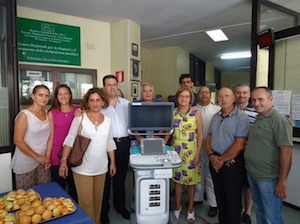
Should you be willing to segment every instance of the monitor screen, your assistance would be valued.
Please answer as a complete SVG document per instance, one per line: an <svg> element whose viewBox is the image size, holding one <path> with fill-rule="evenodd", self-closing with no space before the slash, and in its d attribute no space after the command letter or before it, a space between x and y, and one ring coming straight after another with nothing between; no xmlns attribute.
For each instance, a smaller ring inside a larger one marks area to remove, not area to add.
<svg viewBox="0 0 300 224"><path fill-rule="evenodd" d="M164 147L164 142L162 138L153 138L149 139L147 138L143 138L141 141L141 154L143 155L156 154L154 155L162 154L166 154L166 151Z"/></svg>
<svg viewBox="0 0 300 224"><path fill-rule="evenodd" d="M134 102L129 104L129 130L134 131L146 131L151 132L163 130L170 131L173 127L173 114L174 104L171 102L164 102L142 103L136 103Z"/></svg>

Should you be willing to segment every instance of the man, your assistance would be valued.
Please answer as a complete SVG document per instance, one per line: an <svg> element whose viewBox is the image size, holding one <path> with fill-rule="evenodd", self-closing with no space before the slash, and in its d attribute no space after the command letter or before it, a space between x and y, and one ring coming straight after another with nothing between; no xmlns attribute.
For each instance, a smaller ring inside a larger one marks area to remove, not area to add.
<svg viewBox="0 0 300 224"><path fill-rule="evenodd" d="M256 211L257 224L263 224L267 223L278 224L282 224L283 221L281 213L283 200L287 197L286 181L288 176L291 165L292 153L292 125L289 120L277 111L273 106L273 98L271 90L266 87L257 87L251 93L252 103L255 109L258 114L255 122L250 128L248 140L245 152L245 159L248 178Z"/></svg>
<svg viewBox="0 0 300 224"><path fill-rule="evenodd" d="M251 125L253 124L257 115L256 111L255 110L251 105L249 102L250 96L250 88L248 84L237 84L235 88L235 94L236 106L241 110L245 112L248 116L250 124ZM245 177L245 183L243 188L244 200L244 205L245 207L244 212L242 218L242 222L246 224L251 224L251 215L252 203L251 192L249 184L247 178L246 174Z"/></svg>
<svg viewBox="0 0 300 224"><path fill-rule="evenodd" d="M142 85L141 98L140 100L134 100L134 102L149 102L147 103L154 102L162 102L153 98L154 94L154 86L148 83L146 83ZM135 139L140 142L145 136L139 135L134 135ZM138 133L145 133L145 131L141 131ZM134 132L136 133L135 130Z"/></svg>
<svg viewBox="0 0 300 224"><path fill-rule="evenodd" d="M127 129L128 125L128 107L129 101L125 99L118 96L118 82L117 78L113 75L108 75L103 78L103 85L106 92L109 98L109 107L102 110L102 113L109 117L112 121L113 133L114 140L117 146L117 150L115 152L115 156L117 172L113 178L107 173L106 177L102 208L101 217L101 223L109 223L108 215L109 209L109 202L111 179L113 183L113 204L117 212L121 214L123 218L130 219L130 213L125 207L125 182L129 160L129 156L130 140Z"/></svg>
<svg viewBox="0 0 300 224"><path fill-rule="evenodd" d="M210 207L207 213L209 217L213 217L217 215L217 204L215 195L214 191L214 187L210 171L209 170L209 160L206 152L205 141L208 131L209 126L213 115L220 111L221 108L219 106L215 105L210 102L211 98L211 92L209 88L205 86L199 88L198 95L198 103L194 108L198 109L201 113L203 124L203 135L202 154L201 158L202 172L202 181L196 185L196 190L194 200L194 204L201 203L203 202L204 190L207 196L207 201Z"/></svg>
<svg viewBox="0 0 300 224"><path fill-rule="evenodd" d="M188 87L190 90L194 86L194 82L192 78L189 74L182 74L179 79L180 88L181 87ZM195 106L198 102L198 97L196 93L192 93L194 94L194 100L192 104L192 106ZM178 103L176 97L174 97L174 101L175 107L178 107Z"/></svg>
<svg viewBox="0 0 300 224"><path fill-rule="evenodd" d="M240 224L241 218L241 212L242 208L241 204L242 194L242 188L244 181L245 170L244 163L243 152L248 134L249 125L250 126L247 115L234 106L234 96L232 91L228 88L221 88L218 92L218 103L221 108L220 112L216 113L213 117L210 124L206 141L206 149L210 162L209 166L211 173L214 185L219 214L219 222L223 224Z"/></svg>
<svg viewBox="0 0 300 224"><path fill-rule="evenodd" d="M141 98L140 100L134 100L134 102L161 102L161 100L158 100L154 99L154 86L149 83L146 83L142 85Z"/></svg>

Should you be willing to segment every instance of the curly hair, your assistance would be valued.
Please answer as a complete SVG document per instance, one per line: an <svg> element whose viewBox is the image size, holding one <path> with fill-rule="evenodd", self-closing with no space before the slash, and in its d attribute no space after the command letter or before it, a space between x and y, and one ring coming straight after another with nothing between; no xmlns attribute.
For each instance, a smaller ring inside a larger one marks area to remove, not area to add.
<svg viewBox="0 0 300 224"><path fill-rule="evenodd" d="M109 100L107 95L104 89L102 88L95 87L90 89L89 89L81 101L80 106L83 110L89 110L88 103L89 99L92 94L97 93L100 97L103 100L104 104L102 108L107 108L109 105Z"/></svg>

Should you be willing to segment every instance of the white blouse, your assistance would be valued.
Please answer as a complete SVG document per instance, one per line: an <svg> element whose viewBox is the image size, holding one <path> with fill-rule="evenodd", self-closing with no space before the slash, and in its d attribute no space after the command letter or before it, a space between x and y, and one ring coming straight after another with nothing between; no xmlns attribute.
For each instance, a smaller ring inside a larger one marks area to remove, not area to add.
<svg viewBox="0 0 300 224"><path fill-rule="evenodd" d="M82 124L81 135L82 135L91 139L91 141L84 155L82 164L76 167L73 167L72 170L76 173L83 175L89 176L98 175L108 172L108 156L107 152L112 151L116 149L116 145L113 139L112 132L111 121L108 117L104 115L104 119L102 123L97 127L91 122L85 113L81 117L75 117L72 122L69 132L62 145L73 147L74 142L77 135L77 131L82 118Z"/></svg>

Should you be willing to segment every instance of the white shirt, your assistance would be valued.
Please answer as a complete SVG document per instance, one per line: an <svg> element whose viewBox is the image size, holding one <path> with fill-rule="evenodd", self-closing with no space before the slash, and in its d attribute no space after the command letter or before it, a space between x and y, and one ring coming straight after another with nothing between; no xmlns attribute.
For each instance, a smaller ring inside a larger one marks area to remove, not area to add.
<svg viewBox="0 0 300 224"><path fill-rule="evenodd" d="M101 112L111 119L112 125L112 129L113 137L116 138L126 137L129 135L128 132L128 109L129 101L126 99L119 97L118 98L116 106L117 107L110 105L106 108L101 110Z"/></svg>
<svg viewBox="0 0 300 224"><path fill-rule="evenodd" d="M24 140L29 146L33 151L40 155L45 155L49 136L50 134L50 126L49 122L48 117L43 121L36 117L33 113L26 109L24 109L18 113L17 117L22 113L26 114L27 120L27 129L24 138ZM16 146L15 152L11 163L11 167L16 174L24 174L29 172L35 169L40 163L31 157L24 153Z"/></svg>
<svg viewBox="0 0 300 224"><path fill-rule="evenodd" d="M211 103L206 106L202 106L198 104L195 107L196 109L200 111L202 119L203 125L203 138L202 151L205 155L206 153L205 143L208 132L208 129L212 119L213 115L220 111L221 107L218 106Z"/></svg>
<svg viewBox="0 0 300 224"><path fill-rule="evenodd" d="M79 166L71 168L75 172L82 175L90 176L102 174L107 172L108 168L108 157L107 152L115 150L116 146L112 136L111 121L107 116L104 116L103 122L96 128L94 124L90 120L84 112L83 117L75 117L72 122L69 132L63 143L65 145L72 147L76 138L79 125L82 118L82 126L81 135L82 135L91 139L91 141L84 155L82 164Z"/></svg>

